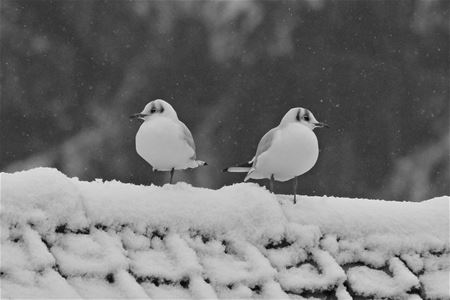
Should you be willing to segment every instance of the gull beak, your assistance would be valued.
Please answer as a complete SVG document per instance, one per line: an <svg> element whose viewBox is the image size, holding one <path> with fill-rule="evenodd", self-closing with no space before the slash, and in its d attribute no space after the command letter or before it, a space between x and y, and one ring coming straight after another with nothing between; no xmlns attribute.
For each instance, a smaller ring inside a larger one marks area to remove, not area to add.
<svg viewBox="0 0 450 300"><path fill-rule="evenodd" d="M317 123L313 123L316 127L321 128L325 127L328 128L330 127L325 123L319 122L315 122Z"/></svg>
<svg viewBox="0 0 450 300"><path fill-rule="evenodd" d="M137 113L132 115L128 118L133 119L144 119L145 115L146 116L148 115L141 113Z"/></svg>

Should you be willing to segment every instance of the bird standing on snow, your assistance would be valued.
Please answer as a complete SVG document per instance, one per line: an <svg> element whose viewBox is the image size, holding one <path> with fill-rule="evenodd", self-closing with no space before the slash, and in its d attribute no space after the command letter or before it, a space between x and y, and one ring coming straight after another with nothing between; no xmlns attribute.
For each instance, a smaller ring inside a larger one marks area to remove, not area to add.
<svg viewBox="0 0 450 300"><path fill-rule="evenodd" d="M226 172L248 172L244 180L270 178L270 191L273 192L273 185L275 180L283 182L294 178L294 184L293 188L294 196L294 203L296 203L297 183L297 177L309 171L316 163L319 154L318 141L313 129L317 127L328 127L328 125L317 121L313 115L308 109L297 107L289 110L285 115L278 126L272 129L264 135L258 145L256 154L252 160L246 163L236 167L230 167L223 170Z"/></svg>
<svg viewBox="0 0 450 300"><path fill-rule="evenodd" d="M144 121L140 127L136 135L136 150L138 154L152 166L154 171L170 171L170 184L172 182L174 170L178 170L190 168L194 168L205 165L206 163L196 159L195 144L191 133L185 124L179 120L176 112L170 104L163 100L158 99L148 103L141 113L134 114L129 118L138 118Z"/></svg>

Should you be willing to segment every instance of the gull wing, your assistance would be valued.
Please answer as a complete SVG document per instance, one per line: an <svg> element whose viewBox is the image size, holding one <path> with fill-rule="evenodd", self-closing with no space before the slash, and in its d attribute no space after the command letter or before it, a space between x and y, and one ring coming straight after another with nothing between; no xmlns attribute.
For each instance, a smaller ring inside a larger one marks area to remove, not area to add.
<svg viewBox="0 0 450 300"><path fill-rule="evenodd" d="M252 163L253 161L253 166L255 166L257 160L260 155L268 150L271 146L275 137L276 132L278 129L278 127L276 127L267 132L261 139L258 145L256 153L254 157L251 161Z"/></svg>
<svg viewBox="0 0 450 300"><path fill-rule="evenodd" d="M182 137L190 147L194 150L194 154L192 158L194 161L196 158L196 149L193 137L190 131L186 125L182 122L180 120L180 125L182 129Z"/></svg>
<svg viewBox="0 0 450 300"><path fill-rule="evenodd" d="M250 179L251 174L255 171L257 161L260 155L267 151L271 147L274 140L275 139L278 128L279 127L276 127L267 132L261 139L258 145L256 153L254 157L250 162L252 166L249 170L244 180L244 182L245 182Z"/></svg>

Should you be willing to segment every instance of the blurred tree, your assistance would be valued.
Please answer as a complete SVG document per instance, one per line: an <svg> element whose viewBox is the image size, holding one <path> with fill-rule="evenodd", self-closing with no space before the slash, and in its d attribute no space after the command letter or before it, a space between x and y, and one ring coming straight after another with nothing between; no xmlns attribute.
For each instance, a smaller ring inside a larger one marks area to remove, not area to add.
<svg viewBox="0 0 450 300"><path fill-rule="evenodd" d="M1 149L0 168L7 172L38 166L54 166L66 173L83 179L104 178L146 184L161 183L164 175L154 173L134 151L134 137L139 124L129 122L127 116L141 109L150 100L162 98L172 103L182 120L192 129L200 157L210 162L210 167L182 172L177 179L212 188L242 180L242 175L220 174L220 168L252 158L261 135L277 124L288 109L295 106L309 107L318 118L331 124L332 129L317 131L322 151L317 166L300 180L300 193L416 200L449 193L450 172L449 163L449 2L419 0L391 1L98 1L2 0L1 5ZM289 192L290 183L278 185L278 192Z"/></svg>

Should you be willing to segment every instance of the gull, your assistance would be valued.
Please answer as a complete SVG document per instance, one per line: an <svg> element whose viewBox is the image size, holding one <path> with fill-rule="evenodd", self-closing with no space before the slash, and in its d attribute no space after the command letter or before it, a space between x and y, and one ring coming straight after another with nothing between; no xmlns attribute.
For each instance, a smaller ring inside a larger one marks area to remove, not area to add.
<svg viewBox="0 0 450 300"><path fill-rule="evenodd" d="M274 180L283 182L294 178L293 184L294 200L294 204L296 203L297 185L298 177L311 169L315 164L318 158L319 152L318 141L313 129L324 127L328 127L328 125L317 121L313 114L308 109L297 107L289 110L282 119L279 125L269 131L263 136L258 145L255 156L248 162L234 167L230 167L223 170L225 172L247 172L244 182L250 179L262 179L266 178L270 179L270 191L273 192Z"/></svg>
<svg viewBox="0 0 450 300"><path fill-rule="evenodd" d="M179 120L176 112L172 106L167 102L161 99L157 99L148 103L141 112L130 116L131 120L137 118L143 120L135 139L137 153L147 162L151 165L154 171L170 171L170 183L172 183L174 171L206 165L204 161L196 160L196 149L192 134L184 123Z"/></svg>

